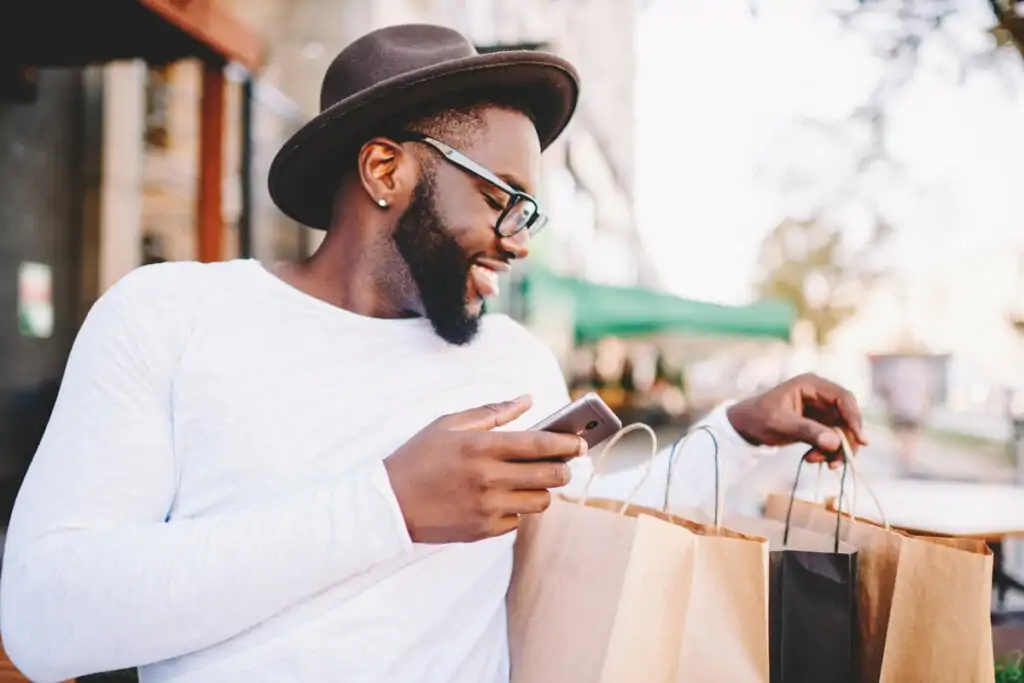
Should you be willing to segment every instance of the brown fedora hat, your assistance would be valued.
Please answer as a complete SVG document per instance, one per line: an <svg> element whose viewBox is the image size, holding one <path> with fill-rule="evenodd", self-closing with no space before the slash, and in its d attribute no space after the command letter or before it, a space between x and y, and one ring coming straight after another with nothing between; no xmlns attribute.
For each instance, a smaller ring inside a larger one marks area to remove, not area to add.
<svg viewBox="0 0 1024 683"><path fill-rule="evenodd" d="M543 150L555 140L571 119L579 96L578 74L572 65L556 55L527 50L513 50L479 54L470 41L452 29L435 25L416 24L385 27L363 36L344 49L329 66L321 88L321 113L297 131L276 155L269 172L269 191L276 205L291 218L313 228L326 229L330 224L334 196L344 168L359 147L389 121L412 116L444 103L479 93L494 101L505 101L530 109Z"/></svg>

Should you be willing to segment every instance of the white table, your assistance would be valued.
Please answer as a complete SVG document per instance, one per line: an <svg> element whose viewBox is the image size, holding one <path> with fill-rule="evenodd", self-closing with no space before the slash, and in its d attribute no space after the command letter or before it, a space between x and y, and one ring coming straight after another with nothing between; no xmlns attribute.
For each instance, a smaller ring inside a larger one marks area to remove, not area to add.
<svg viewBox="0 0 1024 683"><path fill-rule="evenodd" d="M1013 536L1024 536L1024 487L989 484L908 480L892 480L871 484L872 488L877 495L886 519L891 526L916 533L981 539L998 542ZM884 521L876 505L866 490L861 485L856 493L855 515L879 522ZM849 497L845 496L844 511L849 511Z"/></svg>
<svg viewBox="0 0 1024 683"><path fill-rule="evenodd" d="M1003 542L1009 537L1024 537L1024 487L989 484L908 480L880 481L871 485L884 512L884 520L875 503L861 485L857 491L854 511L856 516L879 522L887 521L891 527L918 534L980 539L985 541L993 551L993 583L1000 607L1004 605L1006 593L1011 590L1024 594L1024 584L1006 572ZM843 510L849 512L849 499L844 496ZM830 506L834 510L835 499L831 497Z"/></svg>

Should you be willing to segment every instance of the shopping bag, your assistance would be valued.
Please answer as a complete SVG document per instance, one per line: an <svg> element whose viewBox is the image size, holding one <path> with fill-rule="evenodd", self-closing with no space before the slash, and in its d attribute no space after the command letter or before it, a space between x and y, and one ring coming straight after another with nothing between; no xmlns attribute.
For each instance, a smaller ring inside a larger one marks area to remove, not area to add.
<svg viewBox="0 0 1024 683"><path fill-rule="evenodd" d="M994 674L994 650L990 617L993 563L992 552L981 539L926 536L903 532L901 541L879 681L886 683L925 681L932 683L978 683L991 681ZM884 528L890 528L881 504L863 477L855 478L855 482L870 494L879 512ZM829 503L833 509L842 510L841 500ZM844 449L849 445L842 436ZM848 509L856 510L855 501Z"/></svg>
<svg viewBox="0 0 1024 683"><path fill-rule="evenodd" d="M770 608L771 683L852 683L857 680L857 585L858 551L852 546L839 540L841 514L833 513L831 534L802 535L793 527L791 511L787 511L783 526L781 543L770 550ZM795 495L804 458L800 460L793 489ZM841 498L846 478L846 468L844 464L840 490ZM799 535L801 545L795 545Z"/></svg>
<svg viewBox="0 0 1024 683"><path fill-rule="evenodd" d="M995 668L991 624L992 554L983 541L973 539L931 538L908 535L902 544L893 595L880 679L882 683L992 683Z"/></svg>
<svg viewBox="0 0 1024 683"><path fill-rule="evenodd" d="M885 527L854 520L845 515L841 518L839 539L857 549L857 599L858 633L856 654L858 679L861 683L878 683L880 678L898 562L903 536ZM800 500L784 494L773 493L768 496L765 508L765 517L782 524L789 514L791 527L802 528L821 533L832 533L836 528L836 514L822 503ZM857 494L858 475L852 453L847 453L854 478L850 481L854 501Z"/></svg>
<svg viewBox="0 0 1024 683"><path fill-rule="evenodd" d="M692 582L696 536L684 526L674 524L654 510L603 499L587 499L586 490L578 499L556 494L546 512L522 517L515 545L512 578L507 598L511 683L550 683L560 681L579 683L613 683L630 681L675 682L678 670L680 647ZM628 427L617 435L600 454L603 459ZM595 475L600 461L595 459Z"/></svg>
<svg viewBox="0 0 1024 683"><path fill-rule="evenodd" d="M702 426L673 444L666 473L664 510L668 512L672 487L672 466L686 441L703 432L712 440L715 469L715 513L710 524L694 516L669 514L697 534L691 593L685 625L680 663L680 682L710 683L769 682L768 601L768 540L756 532L750 533L724 524L724 492L721 485L725 460L719 457L718 442L710 428Z"/></svg>
<svg viewBox="0 0 1024 683"><path fill-rule="evenodd" d="M515 683L571 683L749 681L768 680L748 674L750 656L741 656L753 622L762 624L758 636L766 653L766 580L767 572L766 541L719 529L710 537L705 527L663 511L611 500L588 498L585 491L578 499L556 495L545 513L523 517L516 542L512 578L508 598L511 681ZM704 567L713 566L731 579L735 593L752 599L729 596L729 600L693 599L698 593L721 594L721 589L711 589L714 571ZM754 569L742 570L752 547L761 556ZM738 542L703 545L706 538ZM614 444L614 438L600 455L603 459ZM731 660L713 661L728 652ZM712 638L701 632L706 629L719 635ZM703 656L699 638L707 645Z"/></svg>
<svg viewBox="0 0 1024 683"><path fill-rule="evenodd" d="M889 528L883 507L866 481L857 472L845 435L840 435L853 476L854 501L861 487L872 497L882 523L856 519L843 512L840 537L858 549L858 595L860 680L866 683L899 683L921 681L942 683L992 681L994 666L990 615L992 556L983 541L920 536ZM785 495L773 494L768 497L765 516L783 520L792 504L791 524L821 531L832 527L841 504L793 500ZM852 501L849 509L858 509Z"/></svg>

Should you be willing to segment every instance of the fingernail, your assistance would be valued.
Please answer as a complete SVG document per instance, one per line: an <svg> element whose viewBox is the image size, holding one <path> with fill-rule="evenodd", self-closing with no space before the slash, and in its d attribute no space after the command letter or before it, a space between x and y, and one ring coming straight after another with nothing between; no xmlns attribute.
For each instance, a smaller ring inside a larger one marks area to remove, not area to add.
<svg viewBox="0 0 1024 683"><path fill-rule="evenodd" d="M579 451L579 456L583 456L587 454L589 447L588 443L582 438L579 439L580 444Z"/></svg>
<svg viewBox="0 0 1024 683"><path fill-rule="evenodd" d="M528 403L531 399L530 395L524 394L512 400L511 403L515 403L519 404L524 403Z"/></svg>
<svg viewBox="0 0 1024 683"><path fill-rule="evenodd" d="M841 446L841 442L839 436L833 432L826 432L819 437L818 446L821 448L829 452L836 452Z"/></svg>

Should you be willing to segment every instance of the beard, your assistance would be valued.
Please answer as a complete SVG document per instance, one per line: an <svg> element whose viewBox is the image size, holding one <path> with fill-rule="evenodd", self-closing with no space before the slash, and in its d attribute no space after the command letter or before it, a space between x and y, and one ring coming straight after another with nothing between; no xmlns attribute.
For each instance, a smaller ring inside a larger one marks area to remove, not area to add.
<svg viewBox="0 0 1024 683"><path fill-rule="evenodd" d="M398 219L392 239L418 291L425 315L436 334L450 344L462 346L472 341L480 330L480 316L469 313L466 298L466 290L471 264L461 246L445 227L435 208L433 183L429 177L424 177L417 186L411 203Z"/></svg>

